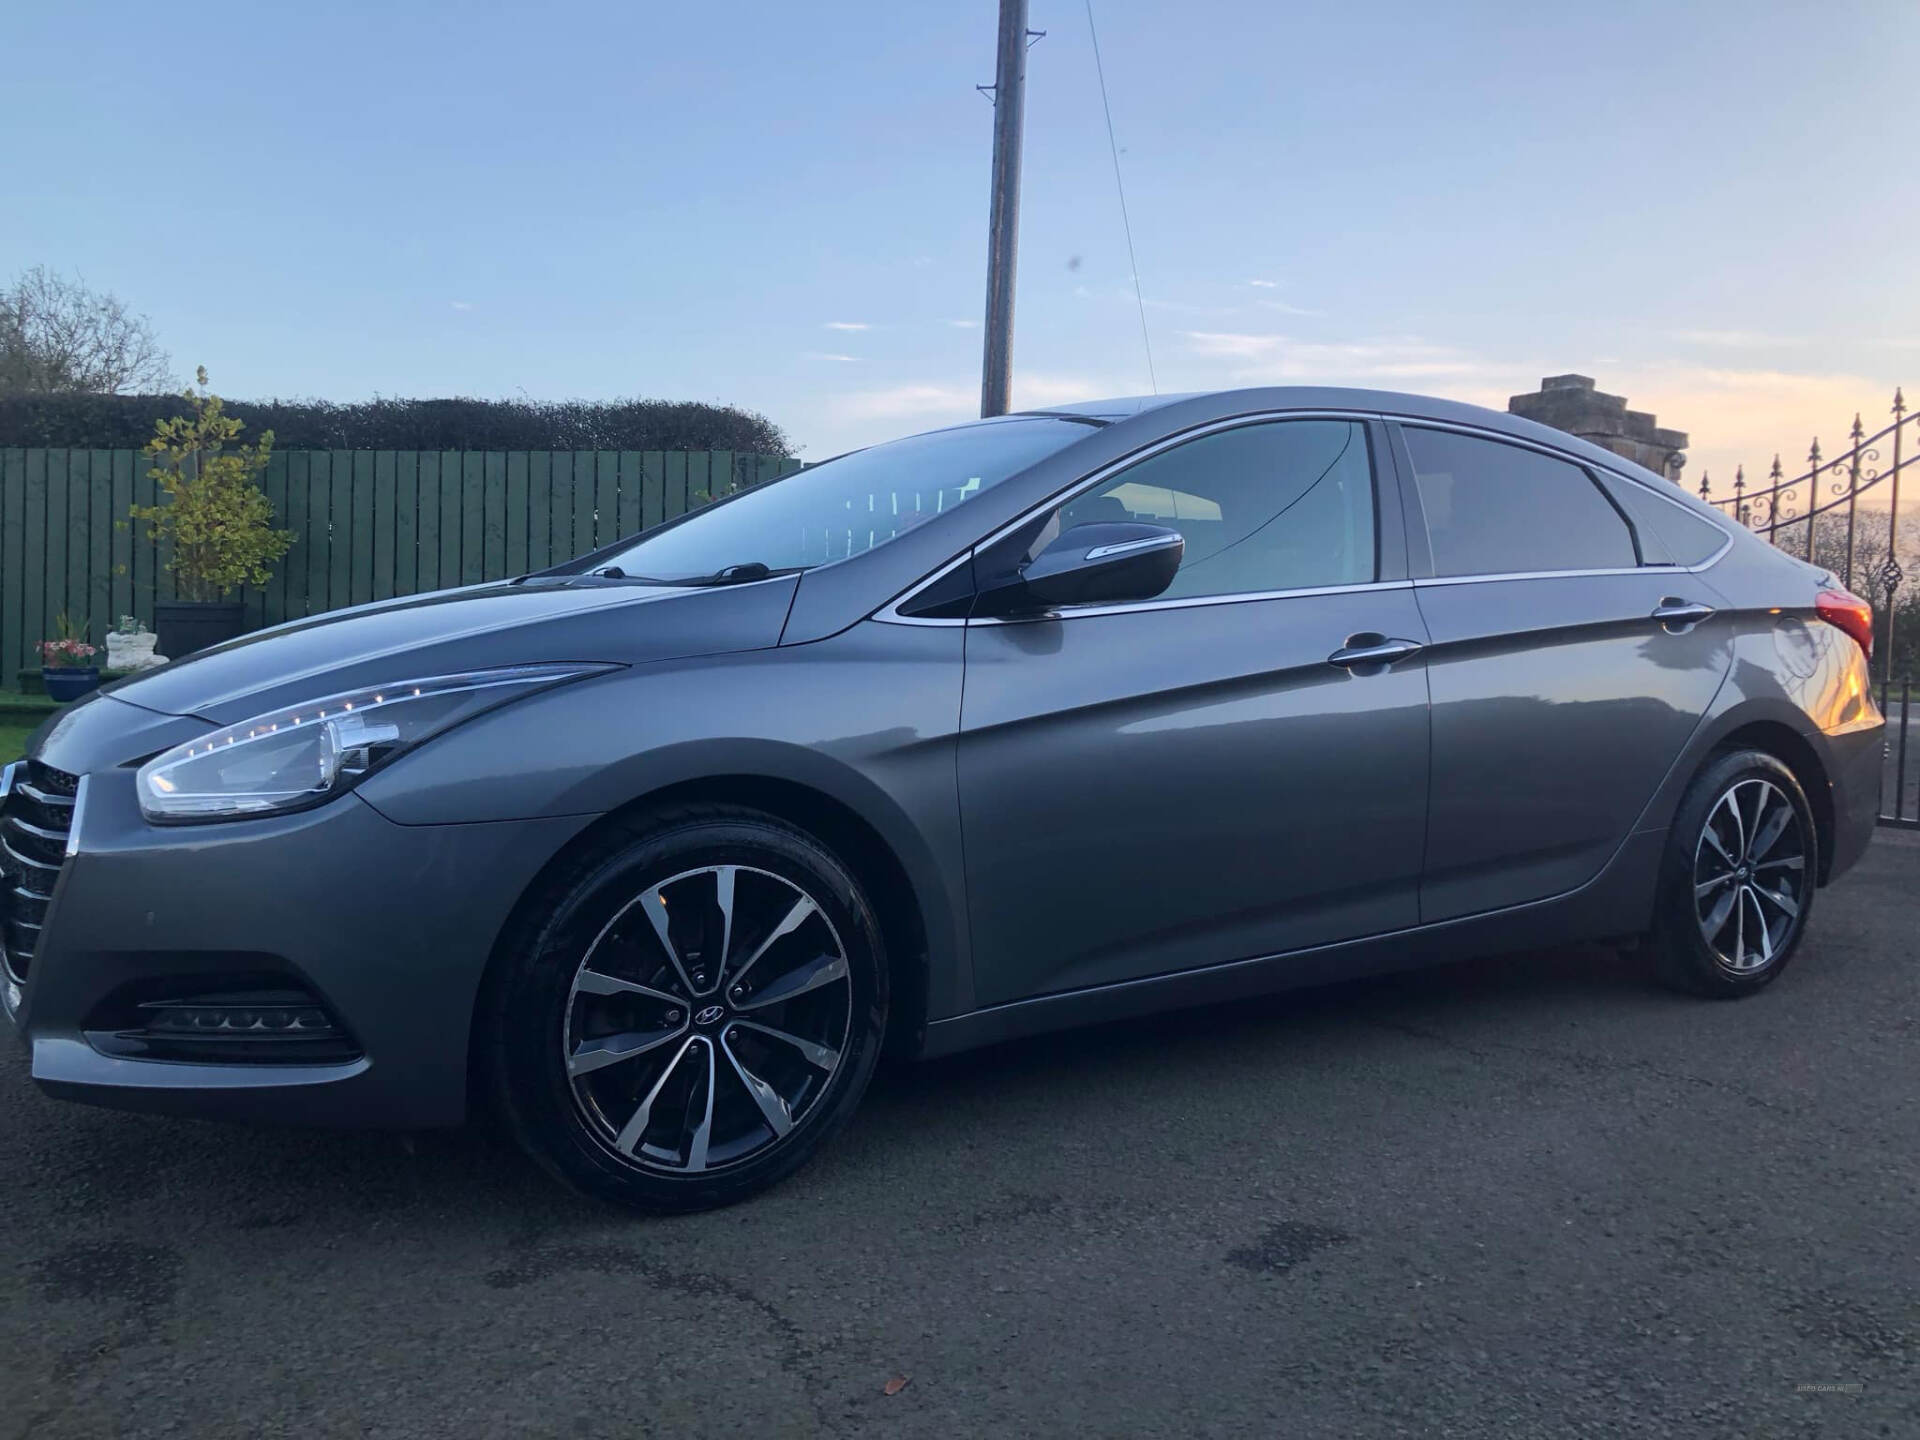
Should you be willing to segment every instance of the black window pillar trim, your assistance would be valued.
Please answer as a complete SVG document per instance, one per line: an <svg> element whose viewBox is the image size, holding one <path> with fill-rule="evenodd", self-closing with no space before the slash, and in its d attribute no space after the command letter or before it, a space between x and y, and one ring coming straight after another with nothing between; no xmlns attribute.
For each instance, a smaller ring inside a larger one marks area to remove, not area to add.
<svg viewBox="0 0 1920 1440"><path fill-rule="evenodd" d="M1410 567L1409 525L1404 512L1404 486L1400 481L1387 422L1378 417L1357 414L1351 418L1365 426L1375 508L1376 582L1395 582L1412 578Z"/></svg>
<svg viewBox="0 0 1920 1440"><path fill-rule="evenodd" d="M1388 437L1388 449L1403 516L1403 532L1407 555L1407 577L1414 580L1434 578L1431 546L1422 502L1418 492L1414 468L1401 425L1396 419L1382 422Z"/></svg>

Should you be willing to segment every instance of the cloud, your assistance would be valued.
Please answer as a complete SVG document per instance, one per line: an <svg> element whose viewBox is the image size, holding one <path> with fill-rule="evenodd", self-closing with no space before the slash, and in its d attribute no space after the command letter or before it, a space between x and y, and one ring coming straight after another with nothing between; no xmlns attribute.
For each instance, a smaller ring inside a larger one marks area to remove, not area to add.
<svg viewBox="0 0 1920 1440"><path fill-rule="evenodd" d="M1669 338L1684 343L1702 346L1732 348L1758 348L1795 345L1803 342L1793 338L1746 330L1680 329L1668 332Z"/></svg>
<svg viewBox="0 0 1920 1440"><path fill-rule="evenodd" d="M1284 337L1238 333L1183 331L1191 350L1198 355L1210 358L1235 358L1250 359L1271 355L1285 342Z"/></svg>
<svg viewBox="0 0 1920 1440"><path fill-rule="evenodd" d="M866 436L868 442L917 427L951 423L978 417L980 397L978 385L928 380L846 392L830 397L826 405L834 419L850 426L874 426ZM1134 379L1015 370L1011 407L1016 410L1045 408L1143 390L1144 386Z"/></svg>
<svg viewBox="0 0 1920 1440"><path fill-rule="evenodd" d="M872 326L865 322L832 321L825 323L824 328L832 331L843 332L862 332L870 330Z"/></svg>
<svg viewBox="0 0 1920 1440"><path fill-rule="evenodd" d="M1261 299L1255 303L1266 309L1288 315L1304 317L1317 317L1323 315L1323 311L1294 305L1284 301Z"/></svg>
<svg viewBox="0 0 1920 1440"><path fill-rule="evenodd" d="M1237 306L1204 306L1185 302L1160 299L1148 296L1138 301L1131 288L1114 292L1113 298L1122 301L1130 306L1143 302L1146 309L1194 317L1221 318L1234 316L1242 313Z"/></svg>
<svg viewBox="0 0 1920 1440"><path fill-rule="evenodd" d="M897 421L934 418L964 418L970 413L978 413L979 389L938 382L911 382L879 388L853 391L830 397L829 406L837 418L848 421Z"/></svg>
<svg viewBox="0 0 1920 1440"><path fill-rule="evenodd" d="M1190 353L1202 359L1232 361L1225 377L1239 385L1315 383L1324 384L1487 379L1506 374L1513 367L1497 365L1459 349L1412 337L1340 342L1310 342L1279 334L1206 331L1182 331Z"/></svg>
<svg viewBox="0 0 1920 1440"><path fill-rule="evenodd" d="M454 300L450 302L450 308L457 312L467 312L474 309L472 302L461 300Z"/></svg>
<svg viewBox="0 0 1920 1440"><path fill-rule="evenodd" d="M1687 431L1690 441L1685 477L1689 489L1697 489L1703 473L1711 475L1715 494L1729 491L1736 465L1744 467L1749 484L1766 473L1776 452L1788 477L1805 471L1810 442L1818 436L1825 458L1844 452L1849 428L1857 412L1871 434L1890 421L1893 381L1842 372L1796 373L1775 370L1675 365L1611 368L1601 378L1601 389L1626 395L1631 409L1654 412L1660 425Z"/></svg>
<svg viewBox="0 0 1920 1440"><path fill-rule="evenodd" d="M1600 390L1626 396L1631 409L1655 413L1658 424L1688 432L1690 439L1685 483L1696 490L1703 472L1712 475L1715 495L1727 492L1736 465L1744 465L1750 484L1764 475L1777 451L1789 476L1803 471L1809 442L1817 435L1828 458L1842 452L1856 411L1871 433L1888 422L1895 376L1837 372L1799 373L1763 368L1531 354L1497 356L1415 335L1368 336L1334 341L1310 341L1282 333L1220 329L1176 331L1160 363L1164 390L1295 384L1350 385L1435 395L1505 411L1509 396L1533 390L1542 375L1572 370L1595 374ZM934 378L845 391L827 398L824 409L837 449L969 419L978 414L978 384L969 376L962 380ZM1017 410L1145 391L1144 375L1102 372L1038 372L1016 369L1013 402Z"/></svg>
<svg viewBox="0 0 1920 1440"><path fill-rule="evenodd" d="M1109 397L1140 390L1139 382L1103 377L1026 372L1015 371L1013 385L1013 405L1015 409L1046 408Z"/></svg>
<svg viewBox="0 0 1920 1440"><path fill-rule="evenodd" d="M1268 289L1277 288L1277 283L1270 280L1260 279L1252 279L1245 282L1250 286L1258 288Z"/></svg>
<svg viewBox="0 0 1920 1440"><path fill-rule="evenodd" d="M945 322L951 328L970 330L979 328L981 321L966 319L950 319Z"/></svg>
<svg viewBox="0 0 1920 1440"><path fill-rule="evenodd" d="M805 351L802 358L843 363L858 363L862 358L851 354L814 351Z"/></svg>

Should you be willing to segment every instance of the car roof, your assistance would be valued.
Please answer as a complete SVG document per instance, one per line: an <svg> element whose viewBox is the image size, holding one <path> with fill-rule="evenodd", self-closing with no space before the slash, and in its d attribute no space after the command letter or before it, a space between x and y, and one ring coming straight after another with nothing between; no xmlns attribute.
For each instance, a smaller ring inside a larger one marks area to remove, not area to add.
<svg viewBox="0 0 1920 1440"><path fill-rule="evenodd" d="M1177 418L1181 424L1275 410L1320 409L1351 411L1472 426L1555 448L1595 464L1642 479L1665 480L1653 471L1579 437L1506 412L1452 400L1397 392L1345 387L1283 386L1115 398L1036 408L1019 414L1083 417L1113 423L1176 406L1185 412Z"/></svg>

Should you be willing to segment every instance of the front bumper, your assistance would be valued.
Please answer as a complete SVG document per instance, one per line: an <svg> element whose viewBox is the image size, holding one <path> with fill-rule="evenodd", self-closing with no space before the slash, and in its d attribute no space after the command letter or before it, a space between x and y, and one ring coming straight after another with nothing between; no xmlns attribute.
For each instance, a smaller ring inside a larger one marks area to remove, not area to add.
<svg viewBox="0 0 1920 1440"><path fill-rule="evenodd" d="M582 816L477 824L399 826L354 794L300 815L199 826L153 827L139 812L131 768L89 769L84 803L47 909L39 946L22 984L6 989L7 1010L30 1048L32 1077L48 1094L100 1104L180 1114L345 1126L410 1128L459 1123L467 1107L469 1034L477 992L488 958L513 906L546 862L593 818ZM315 995L351 1035L358 1057L325 1064L189 1063L108 1053L88 1033L119 996L191 977L194 990L223 973L258 973L283 974ZM47 763L78 773L70 758L49 752Z"/></svg>

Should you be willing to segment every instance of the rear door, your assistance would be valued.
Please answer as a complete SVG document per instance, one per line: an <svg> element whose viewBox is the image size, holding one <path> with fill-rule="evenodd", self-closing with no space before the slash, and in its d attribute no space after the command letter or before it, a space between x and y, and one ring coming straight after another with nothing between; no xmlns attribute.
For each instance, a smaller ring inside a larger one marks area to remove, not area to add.
<svg viewBox="0 0 1920 1440"><path fill-rule="evenodd" d="M1430 636L1428 672L1433 708L1433 764L1420 916L1430 922L1554 896L1591 880L1619 847L1708 708L1731 664L1730 625L1701 576L1673 562L1652 535L1643 542L1627 516L1588 470L1555 452L1481 434L1405 422L1394 427L1418 603Z"/></svg>
<svg viewBox="0 0 1920 1440"><path fill-rule="evenodd" d="M986 1004L1291 950L1413 925L1425 824L1428 730L1421 622L1405 572L1405 532L1391 487L1379 504L1369 456L1384 447L1384 426L1353 417L1322 417L1241 424L1181 442L1110 476L976 557L980 568L1010 567L1068 525L1136 518L1181 529L1188 543L1181 571L1166 594L1148 603L1063 610L1043 619L969 623L958 772L978 999ZM1401 656L1343 667L1329 658L1345 648L1403 640Z"/></svg>

